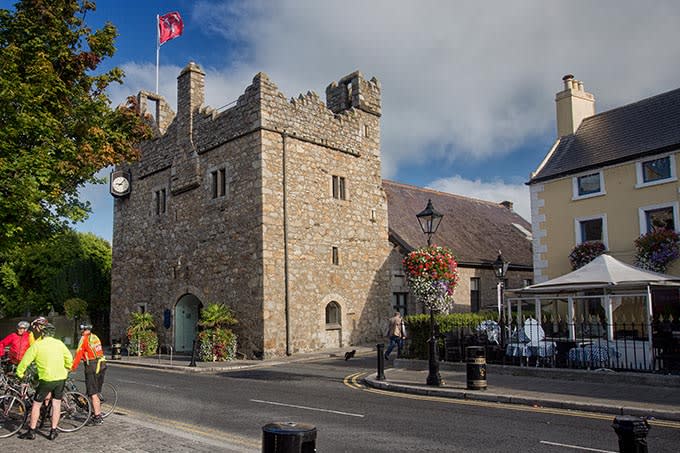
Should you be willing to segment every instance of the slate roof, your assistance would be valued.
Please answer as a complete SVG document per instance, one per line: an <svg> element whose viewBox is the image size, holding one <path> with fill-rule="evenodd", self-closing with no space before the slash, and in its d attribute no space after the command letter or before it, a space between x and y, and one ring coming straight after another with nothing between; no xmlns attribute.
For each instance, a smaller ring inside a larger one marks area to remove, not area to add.
<svg viewBox="0 0 680 453"><path fill-rule="evenodd" d="M390 240L408 250L427 245L427 237L422 231L416 217L426 206L428 199L432 200L433 208L444 215L438 230L431 240L433 244L450 247L461 265L487 265L495 260L500 247L505 260L511 261L511 268L531 270L532 264L532 246L530 238L513 224L517 224L527 232L531 231L531 225L518 214L500 204L403 184L383 179L383 187L387 196Z"/></svg>
<svg viewBox="0 0 680 453"><path fill-rule="evenodd" d="M575 133L561 138L556 148L545 164L530 180L529 184L556 178L608 165L634 160L643 156L665 152L680 148L680 88L598 114L583 120Z"/></svg>

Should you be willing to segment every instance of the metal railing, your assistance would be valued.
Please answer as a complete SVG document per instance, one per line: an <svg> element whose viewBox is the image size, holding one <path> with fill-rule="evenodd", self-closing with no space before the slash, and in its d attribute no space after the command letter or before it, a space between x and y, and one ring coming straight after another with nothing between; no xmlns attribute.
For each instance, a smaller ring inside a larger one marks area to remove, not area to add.
<svg viewBox="0 0 680 453"><path fill-rule="evenodd" d="M505 322L488 321L480 325L461 325L442 335L440 358L449 361L463 361L466 346L485 346L487 362L509 365L590 369L608 369L618 371L632 371L680 374L680 321L658 319L651 323L624 322L609 324L596 317L570 321L544 319L540 321L529 317Z"/></svg>

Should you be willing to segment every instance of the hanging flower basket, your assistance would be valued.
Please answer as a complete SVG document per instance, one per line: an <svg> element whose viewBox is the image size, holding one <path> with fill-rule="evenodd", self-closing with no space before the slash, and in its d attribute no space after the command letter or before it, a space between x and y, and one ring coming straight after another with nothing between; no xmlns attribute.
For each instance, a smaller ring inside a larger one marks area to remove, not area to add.
<svg viewBox="0 0 680 453"><path fill-rule="evenodd" d="M634 244L637 250L635 262L636 266L649 270L657 272L665 273L668 265L680 256L679 237L675 231L662 228L656 228L650 232L641 236L635 240Z"/></svg>
<svg viewBox="0 0 680 453"><path fill-rule="evenodd" d="M575 246L569 256L569 259L571 264L572 270L578 269L589 263L598 256L602 254L606 251L605 245L600 241L588 241Z"/></svg>
<svg viewBox="0 0 680 453"><path fill-rule="evenodd" d="M439 312L450 308L453 303L453 293L459 281L458 266L452 251L446 247L436 246L430 246L414 250L405 257L402 264L407 276L410 288L413 293L424 305L428 309Z"/></svg>

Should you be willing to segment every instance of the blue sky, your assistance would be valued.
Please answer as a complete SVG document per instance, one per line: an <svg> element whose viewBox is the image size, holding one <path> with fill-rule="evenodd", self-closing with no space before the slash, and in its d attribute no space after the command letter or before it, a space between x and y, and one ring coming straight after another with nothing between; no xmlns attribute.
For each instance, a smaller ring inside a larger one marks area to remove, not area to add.
<svg viewBox="0 0 680 453"><path fill-rule="evenodd" d="M125 84L110 89L111 101L117 105L129 94L155 89L156 15L178 10L185 22L184 35L161 46L160 93L175 106L177 75L189 61L196 61L206 72L206 103L217 108L237 99L258 71L266 72L288 98L313 90L323 98L326 85L358 69L368 78L377 77L382 84L382 144L383 178L497 202L510 199L519 213L529 220L529 197L526 182L556 138L554 95L562 89L561 77L570 72L585 83L585 89L595 95L598 112L679 87L680 61L680 2L615 0L557 2L540 0L496 1L370 0L259 0L237 1L199 0L158 1L98 0L96 12L88 14L87 21L94 28L108 20L118 27L117 54L103 66L121 66L126 74ZM75 228L112 239L112 202L106 185L85 187L80 193L93 204L91 218ZM9 8L14 2L0 0L0 7Z"/></svg>

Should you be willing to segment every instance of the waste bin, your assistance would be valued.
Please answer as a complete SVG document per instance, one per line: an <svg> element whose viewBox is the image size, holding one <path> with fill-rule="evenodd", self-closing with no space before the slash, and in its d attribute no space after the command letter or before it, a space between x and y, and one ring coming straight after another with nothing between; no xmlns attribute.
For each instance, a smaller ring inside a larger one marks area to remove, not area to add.
<svg viewBox="0 0 680 453"><path fill-rule="evenodd" d="M649 431L649 425L646 419L640 417L625 415L615 417L612 426L618 437L619 453L648 453L646 437Z"/></svg>
<svg viewBox="0 0 680 453"><path fill-rule="evenodd" d="M120 340L113 340L111 350L111 359L114 360L121 360L121 352L122 346L120 342Z"/></svg>
<svg viewBox="0 0 680 453"><path fill-rule="evenodd" d="M485 390L487 387L485 348L478 346L468 346L466 349L466 360L467 382L467 389L476 390Z"/></svg>
<svg viewBox="0 0 680 453"><path fill-rule="evenodd" d="M262 428L263 432L262 453L312 453L316 452L316 429L313 425L291 422L276 422L267 424Z"/></svg>

